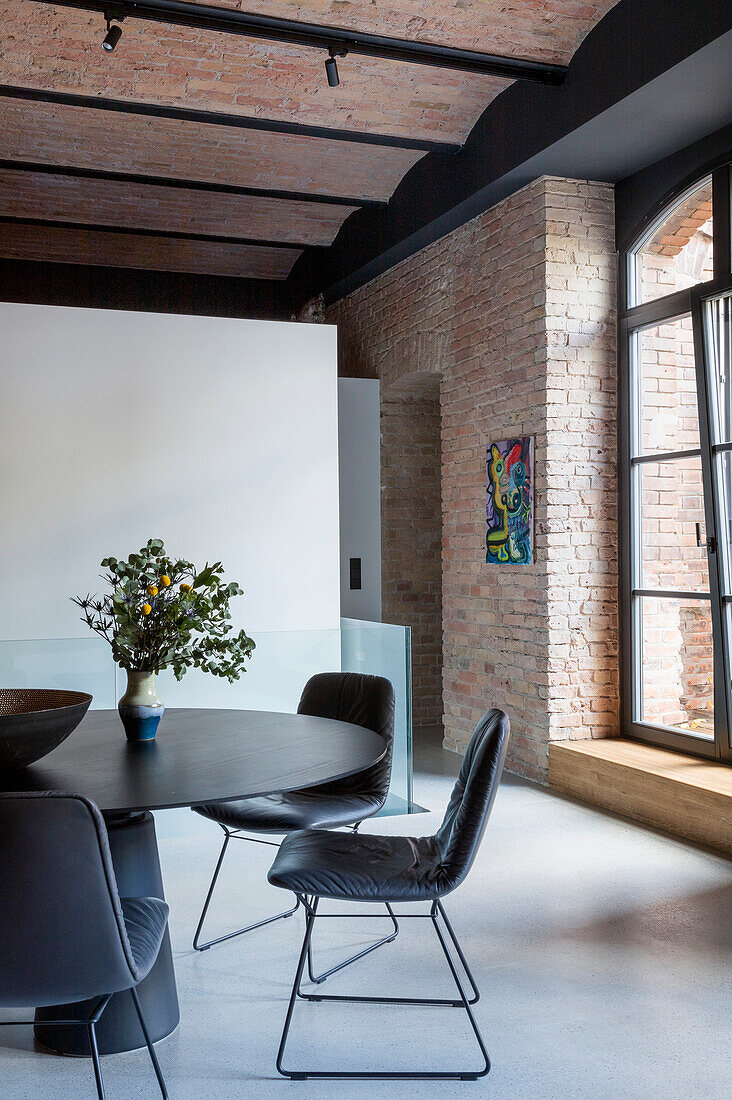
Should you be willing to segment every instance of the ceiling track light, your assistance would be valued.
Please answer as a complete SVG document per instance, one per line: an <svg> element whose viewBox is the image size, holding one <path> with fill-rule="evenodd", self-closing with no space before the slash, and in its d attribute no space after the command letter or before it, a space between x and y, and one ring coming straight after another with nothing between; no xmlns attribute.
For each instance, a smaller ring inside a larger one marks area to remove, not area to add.
<svg viewBox="0 0 732 1100"><path fill-rule="evenodd" d="M325 61L325 65L328 87L338 87L340 82L336 56L345 57L348 51L344 48L338 49L332 46L329 51L329 56Z"/></svg>
<svg viewBox="0 0 732 1100"><path fill-rule="evenodd" d="M339 57L341 48L358 55L402 63L413 63L451 70L497 76L507 80L524 79L552 85L562 84L568 71L565 66L528 59L509 57L409 39L399 39L371 33L242 11L238 8L188 0L51 0L57 6L108 14L113 7L122 15L140 20L291 44L327 51L332 49ZM50 0L27 0L46 6ZM111 15L118 23L122 20L116 15Z"/></svg>
<svg viewBox="0 0 732 1100"><path fill-rule="evenodd" d="M117 25L123 21L125 17L124 12L121 8L110 7L105 13L105 18L107 31L102 43L102 49L108 53L112 53L122 37L122 31L121 26Z"/></svg>

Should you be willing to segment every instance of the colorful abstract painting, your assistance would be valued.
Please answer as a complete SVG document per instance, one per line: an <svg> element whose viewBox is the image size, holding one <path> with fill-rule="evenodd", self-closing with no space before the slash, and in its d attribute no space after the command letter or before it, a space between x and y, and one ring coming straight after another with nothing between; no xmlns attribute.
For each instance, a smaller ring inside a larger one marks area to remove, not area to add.
<svg viewBox="0 0 732 1100"><path fill-rule="evenodd" d="M486 562L525 564L533 560L533 440L531 436L488 444L486 455L487 492L486 513Z"/></svg>

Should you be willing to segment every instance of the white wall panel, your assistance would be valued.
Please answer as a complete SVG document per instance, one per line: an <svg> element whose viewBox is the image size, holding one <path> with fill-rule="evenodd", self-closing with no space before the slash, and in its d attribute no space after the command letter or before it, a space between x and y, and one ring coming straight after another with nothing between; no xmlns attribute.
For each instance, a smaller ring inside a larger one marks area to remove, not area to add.
<svg viewBox="0 0 732 1100"><path fill-rule="evenodd" d="M333 327L0 303L0 639L84 637L86 630L68 596L99 589L99 561L106 555L124 556L152 537L163 537L169 552L197 562L220 559L246 593L232 603L236 623L251 631L336 629L339 623L339 555L336 331Z"/></svg>

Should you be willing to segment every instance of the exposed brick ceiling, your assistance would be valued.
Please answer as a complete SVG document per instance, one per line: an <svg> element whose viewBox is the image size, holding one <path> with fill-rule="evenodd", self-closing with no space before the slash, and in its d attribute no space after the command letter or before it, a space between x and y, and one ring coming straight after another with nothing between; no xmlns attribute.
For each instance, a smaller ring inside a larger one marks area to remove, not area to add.
<svg viewBox="0 0 732 1100"><path fill-rule="evenodd" d="M204 274L241 276L243 271L250 278L285 279L301 252L295 249L193 241L156 237L143 234L110 234L98 231L29 225L2 225L2 253L8 258L57 262L121 266L135 269L166 270ZM114 255L110 258L110 238L113 238Z"/></svg>
<svg viewBox="0 0 732 1100"><path fill-rule="evenodd" d="M257 132L246 132L215 125L200 126L175 120L125 115L76 107L29 103L0 97L0 125L2 156L9 159L101 169L218 183L309 192L316 195L340 195L387 200L405 173L424 155L410 150L366 146L348 142Z"/></svg>
<svg viewBox="0 0 732 1100"><path fill-rule="evenodd" d="M342 131L462 144L485 107L509 84L505 79L351 55L339 61L341 86L327 87L321 50L126 19L120 44L112 55L100 50L104 27L102 15L22 0L0 0L0 83L17 87L304 124ZM423 153L410 149L248 129L0 98L1 157L8 160L360 199L388 200L403 176ZM328 244L354 208L274 198L209 193L149 185L4 171L0 175L0 216L232 237L322 246ZM207 0L218 6L541 61L568 63L581 40L617 0L352 0ZM257 252L202 241L200 266L192 266L198 242L186 241L182 251L140 238L140 263L133 263L137 237L108 233L94 235L58 228L50 230L48 257L72 260L77 233L79 262L215 271L216 247L221 249L221 274L284 278L296 256L279 248ZM11 234L0 226L0 252L9 253ZM27 254L37 251L41 227L35 225ZM23 245L16 225L12 235L14 256ZM265 256L277 252L268 270Z"/></svg>
<svg viewBox="0 0 732 1100"><path fill-rule="evenodd" d="M342 223L354 208L345 206L257 197L194 192L180 188L83 179L53 174L0 170L0 216L17 218L30 215L39 219L177 232L323 246L331 243Z"/></svg>

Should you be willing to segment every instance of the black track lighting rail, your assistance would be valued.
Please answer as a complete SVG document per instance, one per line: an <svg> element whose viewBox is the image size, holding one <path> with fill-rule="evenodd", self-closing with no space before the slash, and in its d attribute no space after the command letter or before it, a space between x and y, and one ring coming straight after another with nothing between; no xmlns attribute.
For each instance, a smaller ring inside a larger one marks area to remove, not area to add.
<svg viewBox="0 0 732 1100"><path fill-rule="evenodd" d="M270 240L255 238L223 236L172 230L149 229L144 227L120 226L43 218L19 215L0 215L0 224L34 226L53 229L62 229L103 233L112 235L139 236L150 238L173 239L214 244L257 247L298 252L308 248L323 248L328 246L309 243Z"/></svg>
<svg viewBox="0 0 732 1100"><path fill-rule="evenodd" d="M118 183L127 183L236 196L243 196L328 205L359 207L384 207L387 201L367 198L352 198L339 195L333 196L321 193L314 194L309 192L274 189L142 174L29 161L0 159L0 170L11 171L22 171L39 174L54 175Z"/></svg>
<svg viewBox="0 0 732 1100"><path fill-rule="evenodd" d="M0 98L11 98L25 101L46 103L158 118L272 133L418 151L456 153L462 146L453 143L433 141L387 134L349 130L205 110L172 107L132 100L123 100L0 84Z"/></svg>
<svg viewBox="0 0 732 1100"><path fill-rule="evenodd" d="M91 0L52 0L54 5L107 14L114 10L113 18L137 19L299 45L327 51L334 50L393 61L419 64L433 67L557 85L563 83L567 70L565 66L480 52L408 39L401 39L327 26L177 0ZM39 4L50 0L33 0Z"/></svg>

